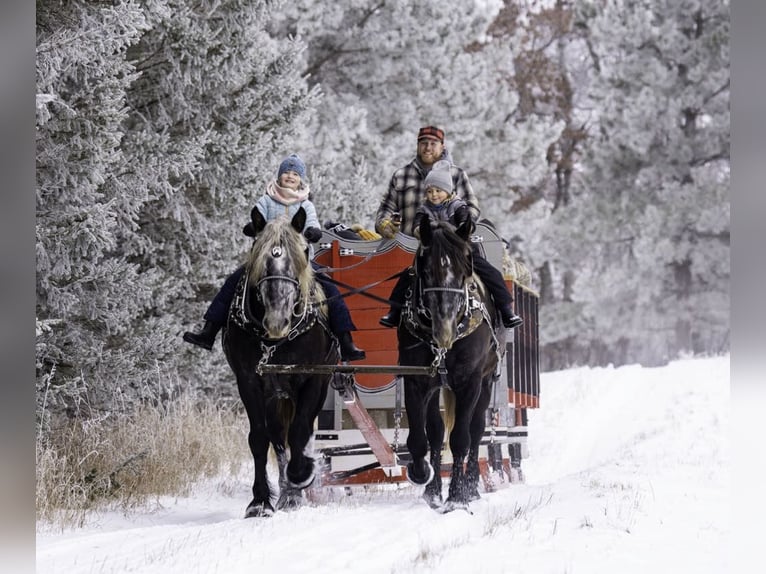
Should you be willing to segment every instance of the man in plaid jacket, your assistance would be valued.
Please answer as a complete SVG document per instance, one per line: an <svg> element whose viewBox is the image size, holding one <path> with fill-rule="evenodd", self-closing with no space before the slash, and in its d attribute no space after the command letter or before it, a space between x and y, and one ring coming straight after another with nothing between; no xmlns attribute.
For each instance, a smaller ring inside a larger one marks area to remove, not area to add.
<svg viewBox="0 0 766 574"><path fill-rule="evenodd" d="M422 201L425 191L423 183L433 164L440 159L450 159L449 154L444 144L445 134L443 129L433 126L425 126L419 130L417 140L417 156L408 164L396 170L391 178L387 192L380 204L376 216L375 230L385 238L393 238L397 231L413 237L415 214ZM456 195L465 201L475 222L479 220L480 211L477 200L467 175L461 168L451 165L451 174Z"/></svg>

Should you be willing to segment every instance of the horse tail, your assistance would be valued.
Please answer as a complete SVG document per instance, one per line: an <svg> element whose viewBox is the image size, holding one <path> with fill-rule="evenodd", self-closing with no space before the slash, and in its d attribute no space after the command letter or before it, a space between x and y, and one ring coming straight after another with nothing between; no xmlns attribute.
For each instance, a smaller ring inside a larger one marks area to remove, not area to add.
<svg viewBox="0 0 766 574"><path fill-rule="evenodd" d="M455 410L456 400L454 392L450 389L444 387L442 390L444 402L444 413L443 418L445 425L445 441L447 441L454 426L455 420Z"/></svg>
<svg viewBox="0 0 766 574"><path fill-rule="evenodd" d="M291 423L294 417L295 409L293 401L289 399L279 399L277 405L277 413L283 429L283 442L286 446L288 431Z"/></svg>

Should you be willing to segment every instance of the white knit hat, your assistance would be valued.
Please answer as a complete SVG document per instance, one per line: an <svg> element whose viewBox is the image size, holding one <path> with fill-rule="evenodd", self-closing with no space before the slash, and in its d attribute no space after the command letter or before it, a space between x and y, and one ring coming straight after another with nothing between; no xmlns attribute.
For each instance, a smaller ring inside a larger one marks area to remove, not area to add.
<svg viewBox="0 0 766 574"><path fill-rule="evenodd" d="M424 189L428 189L430 187L435 187L445 191L452 195L453 191L453 182L450 169L451 165L447 160L439 160L433 164L432 168L427 175L424 181Z"/></svg>

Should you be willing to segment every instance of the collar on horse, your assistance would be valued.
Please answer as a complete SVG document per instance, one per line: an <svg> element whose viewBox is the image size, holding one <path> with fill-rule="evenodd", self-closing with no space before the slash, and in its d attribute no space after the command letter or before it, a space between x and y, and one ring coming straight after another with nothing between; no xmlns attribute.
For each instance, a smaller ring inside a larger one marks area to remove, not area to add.
<svg viewBox="0 0 766 574"><path fill-rule="evenodd" d="M485 320L491 328L493 323L485 304L477 295L478 285L475 279L471 278L466 283L462 289L443 287L434 287L422 288L419 281L415 278L415 288L408 291L403 309L404 321L406 327L411 334L423 342L433 346L432 331L432 323L429 311L423 303L423 293L431 291L444 291L460 293L464 296L465 304L457 328L457 341L473 333Z"/></svg>
<svg viewBox="0 0 766 574"><path fill-rule="evenodd" d="M457 327L458 334L455 341L465 338L471 334L484 322L489 326L492 338L492 348L498 355L498 362L502 357L502 351L496 330L497 326L487 307L478 295L479 285L476 279L472 277L466 283L462 289L439 287L421 288L419 280L415 279L416 288L408 290L403 311L405 328L416 338L430 347L434 357L431 367L432 376L439 375L440 385L449 389L445 359L447 353L446 349L437 347L433 340L432 322L429 311L423 304L423 293L430 291L445 291L463 293L466 302Z"/></svg>
<svg viewBox="0 0 766 574"><path fill-rule="evenodd" d="M271 340L267 338L266 333L263 327L262 317L255 316L251 311L250 304L251 290L247 288L250 268L248 266L236 286L235 295L229 313L229 319L242 329L255 335L262 340L262 344L270 340L274 348L283 342L292 340L309 330L318 322L329 332L329 327L323 314L319 312L318 306L314 295L318 285L314 285L308 301L302 299L299 308L293 312L290 330L285 338L277 340ZM257 286L266 281L278 279L291 281L297 285L298 281L291 277L273 275L262 277L258 282ZM256 300L262 303L256 287L255 292Z"/></svg>

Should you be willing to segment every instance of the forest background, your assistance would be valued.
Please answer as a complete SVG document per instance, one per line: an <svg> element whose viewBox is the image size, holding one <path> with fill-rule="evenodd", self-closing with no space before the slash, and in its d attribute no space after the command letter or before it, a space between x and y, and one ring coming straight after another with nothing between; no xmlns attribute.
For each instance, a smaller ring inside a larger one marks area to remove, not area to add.
<svg viewBox="0 0 766 574"><path fill-rule="evenodd" d="M662 364L684 354L718 354L729 350L729 198L730 148L729 1L683 0L505 2L347 0L330 2L144 0L122 2L37 0L36 243L36 375L39 430L45 431L51 414L130 410L145 399L164 400L184 390L215 399L234 390L222 352L204 353L181 342L180 333L197 323L210 299L250 246L240 227L283 156L296 151L305 159L320 219L372 225L372 218L393 170L414 157L417 126L443 125L454 161L468 172L484 213L510 243L512 254L532 270L533 288L540 293L541 358L544 371L576 365Z"/></svg>

